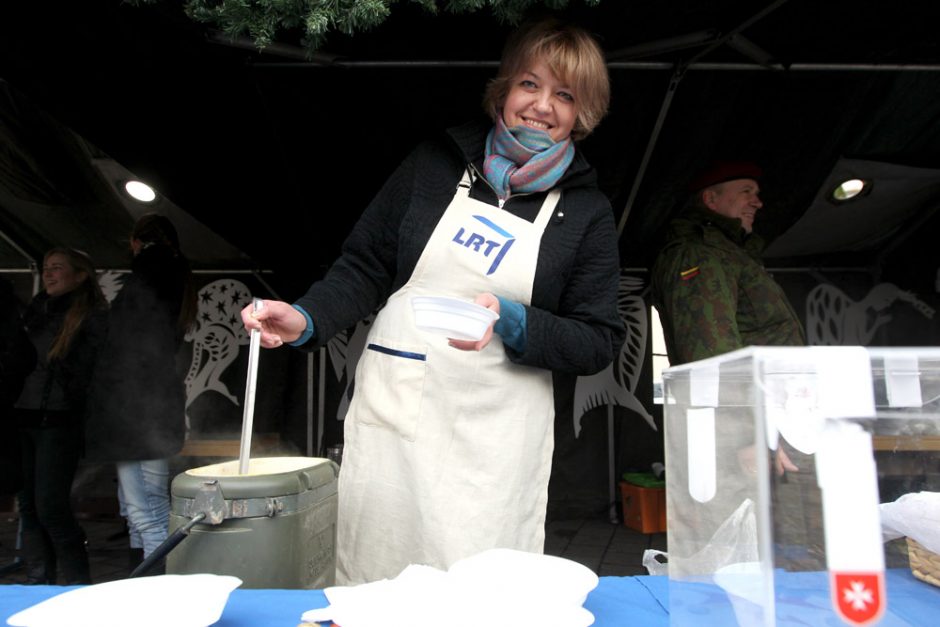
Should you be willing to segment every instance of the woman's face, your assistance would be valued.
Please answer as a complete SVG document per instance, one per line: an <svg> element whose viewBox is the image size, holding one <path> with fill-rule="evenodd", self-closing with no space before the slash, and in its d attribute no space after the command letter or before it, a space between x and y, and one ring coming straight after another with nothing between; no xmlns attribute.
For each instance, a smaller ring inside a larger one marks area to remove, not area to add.
<svg viewBox="0 0 940 627"><path fill-rule="evenodd" d="M574 89L559 79L543 61L539 60L532 63L513 79L502 110L503 120L508 129L519 125L546 131L555 142L561 141L569 137L577 118L578 106Z"/></svg>
<svg viewBox="0 0 940 627"><path fill-rule="evenodd" d="M73 290L81 284L86 278L85 273L74 269L64 254L54 253L46 258L43 267L42 279L45 291L50 296L60 296Z"/></svg>

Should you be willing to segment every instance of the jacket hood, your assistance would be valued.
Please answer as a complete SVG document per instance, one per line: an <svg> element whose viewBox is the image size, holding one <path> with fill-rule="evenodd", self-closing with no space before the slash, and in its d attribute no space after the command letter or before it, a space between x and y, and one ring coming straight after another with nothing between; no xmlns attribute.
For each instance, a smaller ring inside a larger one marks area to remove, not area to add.
<svg viewBox="0 0 940 627"><path fill-rule="evenodd" d="M169 246L158 244L151 244L145 246L140 253L134 256L131 265L133 271L148 274L161 271L165 272L168 271L167 267L174 267L180 265L185 265L185 260L174 250Z"/></svg>
<svg viewBox="0 0 940 627"><path fill-rule="evenodd" d="M486 138L494 123L487 117L482 116L464 124L447 129L446 133L465 163L477 165L481 170L484 158ZM571 164L556 186L562 189L569 189L579 187L597 187L597 173L584 156L575 142L575 155Z"/></svg>

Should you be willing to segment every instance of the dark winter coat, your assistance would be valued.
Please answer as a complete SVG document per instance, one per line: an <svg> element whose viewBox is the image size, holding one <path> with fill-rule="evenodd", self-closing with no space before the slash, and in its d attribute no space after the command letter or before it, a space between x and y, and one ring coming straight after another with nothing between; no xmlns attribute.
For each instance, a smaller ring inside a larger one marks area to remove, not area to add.
<svg viewBox="0 0 940 627"><path fill-rule="evenodd" d="M35 351L23 327L20 312L21 306L14 293L12 284L0 276L0 494L5 495L13 494L22 487L22 473L20 447L16 422L12 412L13 405L21 393L25 378L35 367L37 359Z"/></svg>
<svg viewBox="0 0 940 627"><path fill-rule="evenodd" d="M188 273L186 261L167 247L151 245L140 252L133 260L132 273L112 303L107 334L92 384L86 419L86 452L90 459L114 461L158 459L169 457L181 451L185 433L185 393L183 379L177 367L176 357L182 338L178 320Z"/></svg>
<svg viewBox="0 0 940 627"><path fill-rule="evenodd" d="M739 219L729 218L703 208L688 206L670 225L665 243L653 267L651 280L654 303L660 315L670 363L676 365L717 355L748 346L785 345L802 345L806 342L802 325L781 288L763 266L761 258L764 243L758 235L745 233Z"/></svg>
<svg viewBox="0 0 940 627"><path fill-rule="evenodd" d="M16 297L11 283L0 276L0 413L0 419L5 423L11 420L9 414L10 410L22 391L24 380L35 367L37 359L36 352L26 333L21 316L22 305Z"/></svg>
<svg viewBox="0 0 940 627"><path fill-rule="evenodd" d="M37 357L36 367L25 379L22 391L15 405L17 409L59 412L67 412L79 421L86 404L89 383L106 330L107 316L105 309L90 312L85 318L72 340L68 352L64 357L50 361L47 355L64 322L68 310L73 302L75 291L51 298L46 292L41 292L32 299L23 316L23 322Z"/></svg>
<svg viewBox="0 0 940 627"><path fill-rule="evenodd" d="M473 174L472 198L497 206L496 194L482 176L485 137L492 124L482 120L449 130L445 137L423 143L407 157L374 198L343 245L342 255L325 277L296 302L312 316L317 336L304 347L323 346L332 336L368 316L409 279L426 244L453 196L462 174L470 164ZM526 306L527 342L522 354L506 348L509 358L515 363L579 375L592 374L608 366L624 341L625 331L617 310L619 260L616 230L609 202L597 187L595 172L579 151L556 187L563 191L554 216L545 228L539 253L530 306ZM509 197L503 209L533 222L547 194L535 193Z"/></svg>

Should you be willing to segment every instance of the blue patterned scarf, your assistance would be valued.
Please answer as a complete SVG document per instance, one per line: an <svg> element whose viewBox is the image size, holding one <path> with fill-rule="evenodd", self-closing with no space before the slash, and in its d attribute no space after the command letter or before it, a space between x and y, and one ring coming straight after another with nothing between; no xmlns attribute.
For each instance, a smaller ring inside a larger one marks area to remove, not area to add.
<svg viewBox="0 0 940 627"><path fill-rule="evenodd" d="M556 144L546 132L519 125L508 130L500 116L487 137L485 147L484 176L496 191L499 199L506 199L510 193L545 191L554 186L568 168L574 157L575 149L570 137Z"/></svg>

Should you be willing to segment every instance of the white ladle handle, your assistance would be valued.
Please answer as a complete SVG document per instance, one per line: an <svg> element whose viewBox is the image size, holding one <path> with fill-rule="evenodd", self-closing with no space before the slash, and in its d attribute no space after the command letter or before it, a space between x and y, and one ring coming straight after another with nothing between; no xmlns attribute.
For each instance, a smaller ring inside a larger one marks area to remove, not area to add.
<svg viewBox="0 0 940 627"><path fill-rule="evenodd" d="M245 396L239 458L239 475L248 473L253 427L253 417L260 342L260 330L252 329L250 335L248 370ZM263 301L258 298L253 298L253 311L258 313L263 307Z"/></svg>

